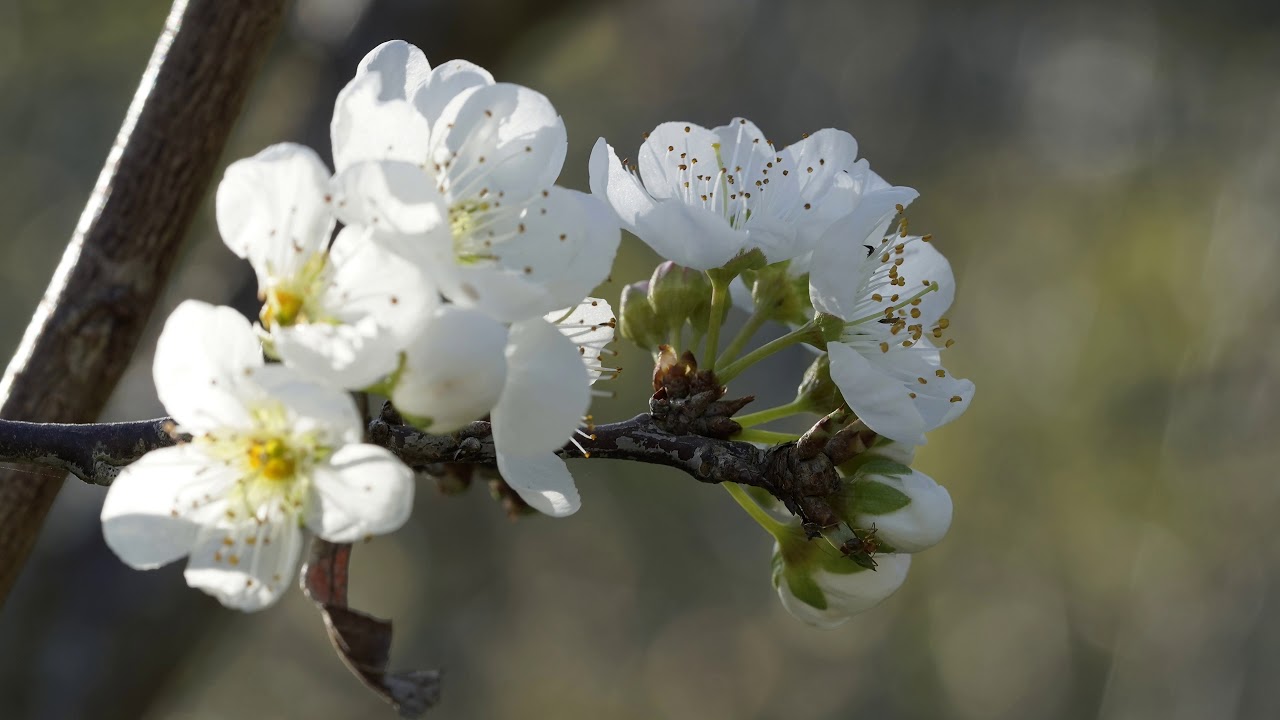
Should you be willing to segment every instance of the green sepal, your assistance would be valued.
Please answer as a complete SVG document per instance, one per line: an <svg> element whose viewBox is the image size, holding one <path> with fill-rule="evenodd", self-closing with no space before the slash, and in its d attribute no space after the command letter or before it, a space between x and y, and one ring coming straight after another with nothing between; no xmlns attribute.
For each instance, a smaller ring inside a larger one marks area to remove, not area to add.
<svg viewBox="0 0 1280 720"><path fill-rule="evenodd" d="M855 514L864 515L886 515L908 506L911 501L909 496L894 487L877 481L864 479L846 484L846 489L842 494L845 500L845 509L849 517Z"/></svg>

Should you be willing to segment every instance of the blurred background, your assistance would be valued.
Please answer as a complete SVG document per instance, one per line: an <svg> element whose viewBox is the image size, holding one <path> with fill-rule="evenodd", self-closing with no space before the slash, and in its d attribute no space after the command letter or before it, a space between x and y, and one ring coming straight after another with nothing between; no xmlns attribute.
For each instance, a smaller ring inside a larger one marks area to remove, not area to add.
<svg viewBox="0 0 1280 720"><path fill-rule="evenodd" d="M461 56L550 96L571 134L563 185L586 189L586 155L599 135L633 158L643 132L668 119L715 126L738 114L753 119L782 146L824 126L848 129L882 176L923 193L911 210L912 230L933 233L959 278L947 367L978 384L976 401L963 419L932 434L916 465L951 489L957 512L948 540L918 557L900 593L836 631L811 630L783 612L769 583L770 540L723 493L664 468L595 461L574 464L585 507L570 519L508 521L482 487L449 499L423 485L409 526L355 550L353 606L396 620L394 666L446 669L441 718L1280 718L1280 549L1276 540L1280 341L1271 334L1280 315L1280 5L1268 2L1029 3L838 0L633 0L601 4L576 0L298 0L229 148L226 163L287 139L326 149L332 100L368 48L396 36L419 44L434 62ZM153 573L131 572L103 547L97 517L103 491L68 482L28 568L0 618L0 718L376 718L393 716L338 663L314 608L295 590L274 610L245 617L184 586L180 563ZM0 245L0 348L14 348L76 222L168 9L166 0L0 0L0 215L12 223ZM209 206L197 222L158 320L187 296L252 308L251 271L219 243ZM734 390L759 394L758 409L789 399L808 357L796 348L736 380ZM648 357L620 343L624 373L595 413L604 422L645 409ZM139 419L163 414L149 381L153 328L106 419ZM604 297L651 272L657 258L629 237Z"/></svg>

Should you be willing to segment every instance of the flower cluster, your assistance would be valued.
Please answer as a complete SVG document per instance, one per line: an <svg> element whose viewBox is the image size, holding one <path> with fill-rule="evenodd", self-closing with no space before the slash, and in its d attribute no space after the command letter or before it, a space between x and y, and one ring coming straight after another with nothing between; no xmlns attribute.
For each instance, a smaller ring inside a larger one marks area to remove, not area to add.
<svg viewBox="0 0 1280 720"><path fill-rule="evenodd" d="M224 243L255 271L262 305L256 329L231 309L186 301L168 319L159 341L153 373L160 398L190 442L149 454L120 473L101 512L106 540L122 559L136 568L153 568L189 554L187 581L230 606L249 611L274 603L294 573L305 529L331 542L348 542L398 528L411 512L413 472L384 449L361 443L364 422L347 390L387 395L406 419L429 432L446 433L487 416L491 421L499 473L527 504L551 516L571 515L581 504L571 475L555 453L577 433L590 403L592 383L608 373L599 360L613 333L612 311L607 301L587 296L609 273L620 236L617 219L599 199L555 185L567 150L564 125L547 98L525 87L498 82L482 68L459 60L432 68L420 50L397 40L372 50L338 97L332 123L333 174L312 149L292 144L279 144L229 166L216 196L217 221Z"/></svg>
<svg viewBox="0 0 1280 720"><path fill-rule="evenodd" d="M749 365L788 345L804 342L820 353L791 404L735 418L744 429L737 438L774 443L799 438L750 427L804 412L833 417L873 439L863 453L841 464L842 490L826 500L840 524L821 528L777 521L744 492L734 495L776 539L774 581L784 605L797 617L818 625L834 625L890 596L904 581L911 555L938 542L949 528L952 508L947 490L907 465L927 433L964 413L973 395L973 383L951 376L940 362L955 283L949 264L927 236L910 235L906 218L895 221L918 194L910 188L889 185L857 156L857 142L845 132L826 128L779 150L751 122L740 118L713 130L685 122L663 123L645 137L633 169L602 140L596 144L590 163L592 192L608 201L625 227L678 267L663 267L646 285L626 288L620 310L622 335L653 350L656 342L682 343L686 324L695 344L707 336L705 359L723 384ZM750 313L739 335L721 352L718 330L731 303ZM754 333L771 320L789 326L792 331L738 358ZM705 271L705 277L690 278L684 268ZM831 543L807 542L820 531Z"/></svg>
<svg viewBox="0 0 1280 720"><path fill-rule="evenodd" d="M339 544L395 530L407 520L413 500L413 472L388 451L362 442L365 424L351 393L383 394L407 422L429 433L447 434L488 418L498 473L524 503L550 516L567 516L581 506L574 480L556 451L577 440L597 381L614 373L601 362L615 330L660 356L650 419L663 431L777 445L798 440L809 468L824 466L832 482L819 493L783 498L787 516L769 499L726 482L728 491L775 539L773 580L785 608L808 623L834 625L886 598L902 584L913 554L940 541L951 523L948 491L908 466L927 433L963 413L973 396L973 383L951 376L940 363L955 279L929 236L911 236L901 215L918 194L873 174L850 134L827 128L779 150L745 118L711 130L685 122L665 123L646 136L633 169L601 138L590 155L590 195L556 186L566 154L566 128L547 98L460 60L432 67L418 48L395 40L370 51L337 99L331 125L333 171L308 147L281 143L229 166L216 194L216 217L223 240L256 274L261 306L256 326L230 309L187 300L170 315L158 342L154 368L156 389L185 443L150 453L121 472L101 510L106 541L126 563L149 569L189 555L186 580L232 607L253 611L276 601L292 576L308 533ZM791 404L732 418L750 399L721 400L726 384L750 365L784 347L802 342L819 354ZM666 258L648 281L625 287L617 322L608 301L588 296L609 274L624 227ZM803 412L824 417L803 437L754 427ZM734 305L750 315L735 338L722 347L719 332ZM771 321L790 331L752 350L747 345Z"/></svg>

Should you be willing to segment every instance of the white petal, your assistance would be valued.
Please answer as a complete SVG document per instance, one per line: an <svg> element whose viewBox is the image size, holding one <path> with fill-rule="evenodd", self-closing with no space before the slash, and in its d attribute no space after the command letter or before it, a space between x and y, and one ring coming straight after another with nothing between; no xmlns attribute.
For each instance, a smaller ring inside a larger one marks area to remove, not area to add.
<svg viewBox="0 0 1280 720"><path fill-rule="evenodd" d="M466 199L501 198L502 203L521 204L554 183L564 162L567 140L563 123L548 99L535 91L518 85L500 83L472 87L458 94L443 110L433 137L432 161L444 168L447 176L446 191L453 202Z"/></svg>
<svg viewBox="0 0 1280 720"><path fill-rule="evenodd" d="M876 555L877 570L863 570L846 574L837 574L819 570L814 572L812 578L823 592L828 607L822 609L811 606L796 597L785 580L777 582L776 588L783 606L791 615L808 624L825 629L832 629L845 623L855 614L871 609L885 600L898 590L905 581L912 557L905 554Z"/></svg>
<svg viewBox="0 0 1280 720"><path fill-rule="evenodd" d="M563 460L550 452L534 453L524 455L504 453L499 446L497 454L498 469L504 480L524 501L537 510L553 517L564 517L572 514L580 508L581 502L576 486Z"/></svg>
<svg viewBox="0 0 1280 720"><path fill-rule="evenodd" d="M611 269L620 239L620 233L615 218L598 199L582 193L553 186L518 214L494 214L484 221L497 236L510 238L493 246L491 251L496 263L518 279L545 288L545 305L518 308L516 313L501 314L486 309L483 299L472 304L499 318L512 321L535 317L579 301L606 279Z"/></svg>
<svg viewBox="0 0 1280 720"><path fill-rule="evenodd" d="M203 528L184 574L189 585L214 596L225 606L247 612L263 609L275 603L293 581L302 547L303 534L295 517L278 511L268 521L260 523L253 519L238 524Z"/></svg>
<svg viewBox="0 0 1280 720"><path fill-rule="evenodd" d="M855 350L842 343L830 342L828 346L831 376L851 409L875 432L896 441L916 445L925 444L924 432L928 429L902 381L883 372Z"/></svg>
<svg viewBox="0 0 1280 720"><path fill-rule="evenodd" d="M854 165L857 154L857 142L848 132L828 128L819 131L785 148L780 154L783 159L782 167L791 168L796 177L801 201L817 206L823 203L839 177Z"/></svg>
<svg viewBox="0 0 1280 720"><path fill-rule="evenodd" d="M903 252L894 256L904 261L898 268L898 275L906 280L905 289L913 293L921 289L925 283L938 283L938 290L923 296L919 305L914 307L922 314L912 322L922 324L926 330L932 329L951 306L955 293L955 280L950 264L931 242L925 242L917 237L901 239Z"/></svg>
<svg viewBox="0 0 1280 720"><path fill-rule="evenodd" d="M859 317L868 301L866 281L881 263L878 255L868 255L868 247L879 248L883 239L878 229L868 218L851 213L840 218L827 229L814 249L810 270L810 299L815 309L850 321Z"/></svg>
<svg viewBox="0 0 1280 720"><path fill-rule="evenodd" d="M107 544L125 563L136 569L151 569L161 566L188 554L194 546L200 526L217 520L225 504L222 499L237 477L220 462L212 459L191 443L154 450L123 469L108 491L101 512L104 537Z"/></svg>
<svg viewBox="0 0 1280 720"><path fill-rule="evenodd" d="M356 77L377 76L380 80L382 100L402 100L411 99L419 87L423 85L434 72L422 50L411 44L401 40L392 40L383 43L368 52L358 64Z"/></svg>
<svg viewBox="0 0 1280 720"><path fill-rule="evenodd" d="M492 412L492 430L495 444L499 450L516 456L550 452L565 445L578 427L590 404L590 379L576 347L552 325L539 318L513 324L506 350L507 378L500 397Z"/></svg>
<svg viewBox="0 0 1280 720"><path fill-rule="evenodd" d="M324 301L338 319L351 322L370 317L395 338L396 350L400 350L424 320L440 303L438 290L429 278L416 264L389 250L384 242L377 241L378 232L347 226L339 233L330 250L333 277Z"/></svg>
<svg viewBox="0 0 1280 720"><path fill-rule="evenodd" d="M667 122L656 127L646 138L639 151L637 164L646 190L656 200L687 198L691 189L684 186L685 181L693 183L699 174L709 178L713 187L720 171L716 147L720 140L716 133L693 123L679 122ZM727 164L729 158L723 157Z"/></svg>
<svg viewBox="0 0 1280 720"><path fill-rule="evenodd" d="M590 186L593 195L607 201L626 229L636 234L640 217L652 211L656 206L655 201L633 173L624 168L612 146L608 145L604 138L599 138L592 151L589 164Z"/></svg>
<svg viewBox="0 0 1280 720"><path fill-rule="evenodd" d="M477 311L453 306L444 306L437 309L419 335L406 350L405 365L391 396L393 404L404 413L431 420L430 430L437 433L450 432L488 414L501 394L507 370L507 362L504 352L507 341L507 327Z"/></svg>
<svg viewBox="0 0 1280 720"><path fill-rule="evenodd" d="M923 473L913 471L905 476L870 476L858 482L878 482L894 488L906 494L912 500L908 505L893 512L879 515L860 514L854 517L856 527L876 529L877 537L882 538L898 552L905 553L920 552L940 542L946 534L951 524L953 509L952 501L947 490Z"/></svg>
<svg viewBox="0 0 1280 720"><path fill-rule="evenodd" d="M223 241L238 256L249 260L257 274L260 287L265 287L270 278L291 277L311 256L327 247L334 225L329 206L329 172L314 151L304 146L286 143L271 146L252 157L232 163L227 169L216 194L216 217Z"/></svg>
<svg viewBox="0 0 1280 720"><path fill-rule="evenodd" d="M435 127L445 108L451 100L463 91L473 87L495 84L492 75L485 69L464 60L452 60L434 68L423 83L412 96L412 100L419 113Z"/></svg>
<svg viewBox="0 0 1280 720"><path fill-rule="evenodd" d="M653 211L639 217L635 234L661 256L679 265L697 270L706 270L722 266L745 249L748 241L747 233L733 228L716 212L686 205L677 200L659 202Z"/></svg>
<svg viewBox="0 0 1280 720"><path fill-rule="evenodd" d="M614 339L616 319L608 302L603 299L588 297L575 307L556 311L545 316L546 320L556 325L557 329L569 339L578 349L581 358L588 371L592 384L602 375L601 356L607 345Z"/></svg>
<svg viewBox="0 0 1280 720"><path fill-rule="evenodd" d="M368 316L354 323L333 324L325 323L310 323L276 328L271 332L275 348L285 365L312 380L323 384L354 390L365 389L395 370L399 363L399 345L391 332L379 326L375 317Z"/></svg>
<svg viewBox="0 0 1280 720"><path fill-rule="evenodd" d="M763 252L769 264L787 260L811 250L811 246L802 244L794 222L772 217L763 213L751 218L746 224L747 238L744 244L745 249L758 248Z"/></svg>
<svg viewBox="0 0 1280 720"><path fill-rule="evenodd" d="M308 528L324 539L336 543L352 543L369 536L389 533L403 525L412 510L414 487L413 473L406 465L384 448L366 444L353 444L341 448L325 463L314 468L312 478L312 498L308 506L306 522Z"/></svg>
<svg viewBox="0 0 1280 720"><path fill-rule="evenodd" d="M338 95L331 126L331 136L335 166L341 171L359 162L374 160L402 160L418 164L427 158L430 139L430 124L413 106L411 99L430 74L430 67L420 49L401 41L391 41L376 48L363 59L354 78Z"/></svg>
<svg viewBox="0 0 1280 720"><path fill-rule="evenodd" d="M286 412L290 429L296 434L314 434L323 445L335 446L358 441L363 435L364 423L350 395L335 387L315 382L282 365L270 365L255 370L250 377L258 395L248 402L255 408L280 407Z"/></svg>
<svg viewBox="0 0 1280 720"><path fill-rule="evenodd" d="M236 389L245 370L261 367L264 362L259 341L248 320L230 307L217 307L193 299L180 304L167 319L158 339L153 365L153 378L160 401L184 430L197 433L218 428L247 427L251 420Z"/></svg>
<svg viewBox="0 0 1280 720"><path fill-rule="evenodd" d="M343 222L381 231L413 235L448 227L448 210L432 178L417 165L402 161L360 162L348 167L333 178L332 186L336 213Z"/></svg>

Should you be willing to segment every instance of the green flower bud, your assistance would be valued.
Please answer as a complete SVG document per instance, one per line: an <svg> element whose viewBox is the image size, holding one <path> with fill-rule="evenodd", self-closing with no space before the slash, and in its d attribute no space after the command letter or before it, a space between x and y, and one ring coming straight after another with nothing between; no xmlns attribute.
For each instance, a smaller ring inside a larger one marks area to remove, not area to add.
<svg viewBox="0 0 1280 720"><path fill-rule="evenodd" d="M621 295L618 316L618 333L645 350L653 351L664 342L664 329L648 300L648 282L642 281L624 286Z"/></svg>
<svg viewBox="0 0 1280 720"><path fill-rule="evenodd" d="M842 624L855 614L871 609L893 594L904 583L911 560L910 555L892 554L876 555L877 567L873 570L858 565L822 540L808 540L797 524L792 524L795 532L780 534L774 546L772 579L784 608L797 619L817 627L833 628Z"/></svg>
<svg viewBox="0 0 1280 720"><path fill-rule="evenodd" d="M831 378L829 356L824 352L816 358L806 371L797 389L796 404L803 404L806 409L817 414L826 415L845 404L839 389Z"/></svg>
<svg viewBox="0 0 1280 720"><path fill-rule="evenodd" d="M743 273L743 281L751 291L755 310L768 319L786 324L800 325L806 322L812 310L808 289L808 275L794 275L789 272L790 260Z"/></svg>
<svg viewBox="0 0 1280 720"><path fill-rule="evenodd" d="M658 320L667 331L678 329L688 320L696 324L699 314L704 328L709 310L712 291L710 282L704 272L680 266L670 261L665 261L656 268L649 282L648 300Z"/></svg>

